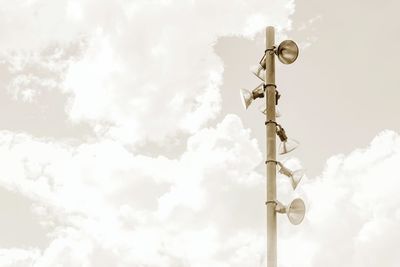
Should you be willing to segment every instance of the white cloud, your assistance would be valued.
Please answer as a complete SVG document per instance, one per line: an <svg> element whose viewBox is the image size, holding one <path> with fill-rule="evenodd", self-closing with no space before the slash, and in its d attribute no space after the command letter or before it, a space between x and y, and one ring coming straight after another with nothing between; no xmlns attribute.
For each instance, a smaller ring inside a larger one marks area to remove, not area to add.
<svg viewBox="0 0 400 267"><path fill-rule="evenodd" d="M39 1L15 1L11 3L2 2L2 10L5 15L2 19L4 41L0 46L7 55L7 60L11 61L8 51L13 50L11 58L20 57L21 53L15 51L40 51L52 45L58 47L65 56L63 62L57 61L57 65L69 67L52 74L65 81L57 86L70 96L67 112L72 121L88 121L93 125L98 135L106 135L126 143L142 142L146 140L159 141L178 132L193 133L218 114L221 102L219 88L222 83L223 63L213 50L213 45L219 37L233 35L252 37L269 23L273 23L280 29L290 28L289 16L294 10L293 0L280 1L272 0L266 2L258 0L246 1L121 1L82 1L64 0L56 2L41 0ZM42 87L30 88L36 77L28 78L17 72L10 88L13 93L28 101L34 99ZM74 49L67 49L71 43L81 43Z"/></svg>
<svg viewBox="0 0 400 267"><path fill-rule="evenodd" d="M28 266L33 262L37 260L40 256L40 254L39 250L35 250L13 249L0 249L0 266L16 267L23 266Z"/></svg>
<svg viewBox="0 0 400 267"><path fill-rule="evenodd" d="M39 267L56 266L74 266L79 263L85 266L157 266L260 266L264 259L264 178L252 170L263 160L258 146L236 116L228 115L217 127L204 129L188 139L186 152L176 159L170 159L160 156L154 158L133 154L116 142L110 141L74 146L35 139L27 135L1 132L0 157L5 166L1 169L1 185L30 198L36 203L36 211L47 228L52 240L45 250L2 249L2 266L19 266L29 264ZM398 187L396 164L400 159L400 135L386 130L376 137L367 149L357 150L347 156L340 155L330 158L322 175L314 179L305 179L294 194L286 178L278 177L280 200L286 202L298 195L304 198L307 204L306 220L298 227L290 226L284 215L279 217L279 258L280 266L387 266L397 266L400 260L396 252L400 219ZM287 165L298 165L297 161L289 161Z"/></svg>
<svg viewBox="0 0 400 267"><path fill-rule="evenodd" d="M32 200L33 210L39 217L51 240L47 248L0 248L0 267L32 266L37 267L70 266L170 266L229 267L262 265L264 250L264 177L253 170L263 160L257 144L235 115L228 115L215 127L204 128L205 124L219 113L220 105L219 88L222 82L223 64L211 47L220 36L236 35L251 38L267 24L275 24L281 29L290 28L288 17L294 10L293 1L133 1L33 1L0 1L1 64L7 66L10 82L6 88L15 99L31 102L40 97L43 89L59 89L69 97L67 112L71 120L90 122L99 139L79 145L4 131L0 132L0 185ZM400 159L400 138L398 134L387 131L376 137L367 149L332 157L321 176L303 181L296 193L291 192L287 178L279 179L280 199L285 202L298 195L306 199L308 216L300 227L292 227L282 215L280 219L280 266L354 266L398 266L400 259L397 253L400 219L397 166ZM180 132L190 133L185 151L175 159L138 155L127 149L123 144L159 140Z"/></svg>
<svg viewBox="0 0 400 267"><path fill-rule="evenodd" d="M257 253L255 262L259 261L259 248L262 242L256 233L261 230L262 216L256 221L258 210L252 207L263 207L262 198L263 178L252 170L262 161L256 140L250 138L249 130L244 129L239 118L234 115L229 115L214 128L203 129L188 140L186 152L176 159L169 159L161 156L153 158L133 154L116 142L107 140L97 143L74 146L33 138L25 134L1 132L0 159L5 165L0 174L0 182L2 186L19 193L36 203L34 211L48 230L52 241L47 248L29 259L34 267L60 266L107 266L111 263L118 266L182 266L242 266ZM15 264L5 263L0 266L16 266L26 262L31 252L26 250ZM15 258L14 252L5 250L5 258ZM248 211L238 213L243 207Z"/></svg>
<svg viewBox="0 0 400 267"><path fill-rule="evenodd" d="M259 264L263 254L263 177L251 171L261 162L261 155L254 140L249 139L249 132L243 129L237 117L231 115L215 128L204 129L188 140L187 150L179 159L173 160L162 157L152 158L132 154L117 143L108 141L97 144L86 144L74 147L37 140L25 135L15 135L4 131L1 136L2 185L28 196L42 207L40 215L51 231L53 240L44 252L19 250L1 250L6 255L1 266L19 266L12 263L30 260L38 266L53 266L57 264L72 266L78 262L85 262L91 267L99 256L105 263L118 262L119 266L138 266L145 264L160 266L243 266ZM284 217L280 218L280 266L376 266L383 263L387 266L396 266L399 260L395 252L400 215L398 208L400 200L397 193L398 180L394 168L400 157L400 136L387 130L375 138L368 149L356 151L347 156L340 155L330 158L323 174L315 179L306 180L300 185L298 194L305 197L308 208L306 220L301 226L292 228ZM286 190L289 181L279 178L281 198L289 199L295 195Z"/></svg>
<svg viewBox="0 0 400 267"><path fill-rule="evenodd" d="M283 25L292 9L279 5L273 14L268 8L257 1L251 4L247 1L231 2L186 1L166 2L135 2L130 5L113 21L115 28L107 29L101 28L90 42L88 52L80 62L72 64L66 77L66 87L72 92L73 98L69 110L71 118L77 120L88 120L96 123L109 122L106 132L114 138L130 143L146 138L152 140L159 140L178 131L193 133L219 112L220 104L219 86L221 85L223 68L222 63L212 50L212 44L221 36L234 34L251 36L262 28L267 18L279 21L278 25ZM258 17L257 21L249 20L254 16ZM259 8L255 11L254 4L259 4Z"/></svg>
<svg viewBox="0 0 400 267"><path fill-rule="evenodd" d="M59 89L69 97L68 114L71 120L90 122L99 138L84 144L76 145L4 131L0 132L0 185L33 201L33 209L51 240L46 248L0 248L0 267L32 266L37 267L70 266L150 266L237 267L261 265L264 258L264 177L253 170L263 160L257 144L235 115L228 115L215 127L203 128L205 124L219 113L220 105L219 87L222 82L223 64L211 47L220 36L239 35L250 39L267 24L276 24L281 29L290 28L288 17L294 10L293 1L161 1L0 1L1 64L7 66L10 82L6 88L15 99L31 102L40 97L42 89ZM400 138L398 134L387 131L376 137L367 149L332 157L321 176L303 181L294 194L286 178L278 179L280 198L285 203L297 195L304 197L307 204L307 217L300 227L291 227L284 216L280 217L279 261L282 267L339 266L398 266L400 259L397 253L400 219L397 166L400 159ZM124 144L160 139L178 132L190 133L185 151L175 159L138 155L127 149Z"/></svg>
<svg viewBox="0 0 400 267"><path fill-rule="evenodd" d="M305 197L308 208L306 220L300 227L291 228L287 225L281 226L282 230L281 258L282 266L350 266L355 267L360 266L398 266L400 259L397 250L399 235L400 219L400 198L398 193L399 181L396 168L400 158L400 136L396 133L389 131L384 131L373 140L368 148L357 150L346 156L342 155L335 156L329 159L322 175L314 179L310 179L299 187ZM286 257L289 249L291 257Z"/></svg>

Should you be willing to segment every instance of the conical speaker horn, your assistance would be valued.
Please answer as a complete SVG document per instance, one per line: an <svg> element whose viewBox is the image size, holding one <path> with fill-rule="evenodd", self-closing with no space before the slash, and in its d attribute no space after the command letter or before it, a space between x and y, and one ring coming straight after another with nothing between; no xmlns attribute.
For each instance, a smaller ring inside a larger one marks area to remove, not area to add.
<svg viewBox="0 0 400 267"><path fill-rule="evenodd" d="M284 141L283 140L279 146L279 154L282 155L290 152L297 148L299 146L299 142L293 139L289 139L289 138Z"/></svg>
<svg viewBox="0 0 400 267"><path fill-rule="evenodd" d="M280 155L285 154L291 152L299 146L299 144L296 140L290 139L288 138L284 129L279 125L277 125L277 130L276 134L277 134L281 141L281 143L278 150Z"/></svg>
<svg viewBox="0 0 400 267"><path fill-rule="evenodd" d="M305 214L305 205L302 199L298 198L296 198L287 206L285 206L279 202L277 200L277 204L275 210L279 213L286 213L287 216L289 220L293 225L297 225L301 223L303 221Z"/></svg>
<svg viewBox="0 0 400 267"><path fill-rule="evenodd" d="M305 173L303 169L298 169L300 170L297 170L293 172L291 178L290 176L291 180L291 184L294 191L295 190L298 184L299 184Z"/></svg>
<svg viewBox="0 0 400 267"><path fill-rule="evenodd" d="M253 100L252 93L249 91L245 89L241 89L240 92L241 100L244 107L246 110L249 107Z"/></svg>
<svg viewBox="0 0 400 267"><path fill-rule="evenodd" d="M257 69L252 71L253 74L261 80L264 81L265 77L265 71L263 67L261 66L260 65Z"/></svg>
<svg viewBox="0 0 400 267"><path fill-rule="evenodd" d="M306 172L302 169L299 169L295 171L293 171L284 166L281 162L278 162L279 172L280 173L290 178L291 183L293 190L295 190L298 184L299 184L305 173Z"/></svg>
<svg viewBox="0 0 400 267"><path fill-rule="evenodd" d="M284 64L290 64L294 62L297 58L299 53L299 50L297 45L294 41L290 40L286 40L282 42L281 42L276 51L279 60Z"/></svg>
<svg viewBox="0 0 400 267"><path fill-rule="evenodd" d="M258 86L251 92L245 89L241 89L240 92L241 100L244 107L246 109L249 107L253 100L264 97L264 88L263 83L262 83Z"/></svg>
<svg viewBox="0 0 400 267"><path fill-rule="evenodd" d="M300 224L303 220L305 215L305 205L302 199L298 198L295 198L286 209L286 213L289 220L292 224L296 225Z"/></svg>

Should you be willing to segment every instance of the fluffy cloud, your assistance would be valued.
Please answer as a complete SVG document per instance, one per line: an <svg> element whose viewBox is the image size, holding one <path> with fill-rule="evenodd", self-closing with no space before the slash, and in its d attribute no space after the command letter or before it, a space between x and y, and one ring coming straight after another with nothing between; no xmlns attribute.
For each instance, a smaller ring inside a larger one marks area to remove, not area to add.
<svg viewBox="0 0 400 267"><path fill-rule="evenodd" d="M62 92L67 99L66 114L71 121L89 123L97 137L79 145L73 140L69 142L46 138L36 138L29 134L4 131L0 132L0 158L3 167L0 173L0 186L32 201L32 210L48 233L45 239L50 241L44 248L5 248L0 250L2 266L179 266L240 266L259 263L263 239L256 229L261 229L263 177L253 171L262 158L255 142L236 116L229 115L215 127L204 128L205 124L216 116L220 109L219 87L222 82L223 64L213 50L213 45L219 37L235 35L251 38L267 24L273 23L283 30L290 27L289 15L294 11L293 0L264 2L259 0L230 2L224 1L84 1L62 0L57 2L44 0L25 1L1 1L0 16L2 39L0 50L1 84L13 99L37 106L42 113L49 92ZM152 157L136 154L124 145L163 140L178 133L189 133L185 152L174 159L161 156ZM33 112L33 119L40 112ZM247 212L238 214L243 208Z"/></svg>
<svg viewBox="0 0 400 267"><path fill-rule="evenodd" d="M2 266L20 266L28 261L34 266L100 266L141 266L145 265L156 266L243 266L250 261L256 264L260 257L262 222L263 177L252 170L263 160L256 141L250 138L250 131L244 129L239 118L234 115L229 115L214 128L203 129L188 140L186 152L176 159L169 159L161 156L153 158L133 154L118 143L111 141L75 146L37 139L25 134L1 132L0 159L4 164L0 181L2 186L30 198L35 205L34 211L39 217L43 226L49 231L50 243L41 253L36 250L2 250L7 260Z"/></svg>
<svg viewBox="0 0 400 267"><path fill-rule="evenodd" d="M120 266L139 266L143 265L164 266L236 266L257 265L263 254L263 178L252 171L262 159L254 140L250 139L249 132L243 129L239 119L231 114L216 127L203 129L188 140L185 153L177 159L169 159L161 156L154 158L133 154L117 142L108 140L76 146L33 138L28 135L2 131L1 135L0 158L2 163L1 186L31 199L35 205L34 210L40 217L41 223L48 229L51 242L45 250L2 249L1 266L18 266L32 264L38 267L60 265L108 266L116 263ZM308 208L306 220L301 227L291 227L284 217L280 218L280 266L359 266L396 266L400 259L395 252L399 222L399 198L397 192L398 178L394 167L399 160L400 138L397 133L386 131L377 136L367 149L356 151L347 156L341 155L330 158L321 177L304 181L297 193L305 198ZM287 202L294 196L285 178L279 180L280 198ZM296 162L290 161L286 164L293 166Z"/></svg>
<svg viewBox="0 0 400 267"><path fill-rule="evenodd" d="M368 148L356 150L348 155L338 155L330 158L327 162L324 172L317 178L308 180L300 186L301 194L305 196L308 207L306 221L298 228L292 228L283 224L281 231L282 240L280 249L282 266L361 266L398 266L400 257L396 251L399 235L397 230L400 226L400 198L398 193L399 181L396 169L397 164L400 160L400 137L396 132L384 131L373 140Z"/></svg>
<svg viewBox="0 0 400 267"><path fill-rule="evenodd" d="M40 255L40 254L39 250L30 250L32 251L21 249L0 249L0 266L30 266L33 261L37 260Z"/></svg>
<svg viewBox="0 0 400 267"><path fill-rule="evenodd" d="M177 133L193 133L219 113L221 103L219 88L222 83L223 64L213 50L213 45L219 37L237 35L251 38L269 23L273 23L281 29L290 28L289 15L294 11L293 0L281 1L271 0L267 2L258 0L246 1L149 1L76 1L72 0L52 1L26 1L2 2L2 35L5 41L1 45L5 60L10 64L15 76L12 80L9 89L13 95L20 99L31 102L46 88L57 87L70 97L66 112L73 122L89 122L99 136L105 135L129 144L146 141L158 141ZM53 79L43 80L43 72L32 76L26 60L26 51L37 55L40 60L37 64L44 65L49 56L39 52L49 47L57 47L49 53L54 55L48 70L53 72ZM52 66L67 66L54 72ZM62 55L63 61L53 59ZM16 60L19 68L15 72Z"/></svg>
<svg viewBox="0 0 400 267"><path fill-rule="evenodd" d="M48 231L50 242L46 249L3 249L1 266L19 266L29 264L40 267L59 265L64 266L107 266L111 265L122 266L262 266L264 258L264 177L252 170L263 160L256 141L250 138L249 131L243 129L240 121L235 115L228 115L217 127L204 129L188 140L185 153L176 159L169 159L161 156L154 158L133 154L114 141L73 146L35 139L27 135L1 132L0 158L4 165L1 172L1 185L30 198L35 204L34 211ZM294 195L286 178L278 177L280 201L287 202L297 195L303 197L307 205L307 215L303 224L297 227L291 226L284 215L279 217L279 266L378 266L397 266L400 259L396 253L400 218L397 174L394 167L400 159L400 137L397 133L386 131L378 135L368 148L357 150L347 156L340 155L330 158L323 173L314 179L304 179ZM287 161L287 165L294 166L298 161Z"/></svg>
<svg viewBox="0 0 400 267"><path fill-rule="evenodd" d="M216 42L218 37L229 35L243 35L249 37L264 27L267 20L276 21L279 26L287 27L287 18L293 9L271 1L277 7L272 13L269 5L256 1L252 2L242 1L231 3L208 1L137 1L125 7L117 16L113 16L112 27L108 29L101 25L89 41L86 55L79 61L71 65L66 76L65 87L73 95L68 111L72 120L88 120L96 124L96 130L119 140L131 143L142 139L159 140L178 131L193 133L219 112L220 104L219 86L222 82L223 64L213 51L212 44ZM83 12L91 12L92 8L90 4L82 6ZM258 4L260 8L255 9Z"/></svg>
<svg viewBox="0 0 400 267"><path fill-rule="evenodd" d="M32 103L43 97L43 91L58 90L68 97L67 114L70 120L89 122L98 138L79 145L47 138L36 138L27 133L0 131L0 186L32 201L32 210L47 233L48 244L43 248L0 248L0 267L32 266L36 267L65 266L152 266L235 267L263 265L265 247L264 242L264 177L253 170L262 162L262 153L237 116L228 114L216 127L203 128L205 124L219 113L220 105L219 87L222 82L223 64L211 48L220 36L236 35L251 38L266 25L272 23L283 29L291 27L288 17L294 10L292 1L178 1L38 1L1 1L0 16L2 84L14 99ZM377 136L368 148L330 158L322 175L314 179L305 179L294 195L286 178L278 178L280 200L286 203L297 195L306 199L308 216L300 227L291 227L284 216L280 216L279 261L282 267L297 266L397 266L400 260L396 253L400 215L395 165L400 159L400 138L397 133L386 131ZM175 158L145 156L132 152L125 144L162 140L166 137L182 132L189 133L184 152Z"/></svg>

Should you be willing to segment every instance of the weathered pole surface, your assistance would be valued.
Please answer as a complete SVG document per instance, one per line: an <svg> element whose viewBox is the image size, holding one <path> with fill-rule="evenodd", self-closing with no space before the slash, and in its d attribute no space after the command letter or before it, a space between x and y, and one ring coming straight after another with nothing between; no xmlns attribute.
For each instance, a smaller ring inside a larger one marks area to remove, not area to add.
<svg viewBox="0 0 400 267"><path fill-rule="evenodd" d="M276 206L276 127L275 121L276 117L275 110L275 94L276 90L275 81L275 57L274 53L275 37L274 27L266 27L266 55L265 59L266 67L265 76L266 106L267 110L266 115L266 149L267 153L266 158L266 167L267 185L266 189L267 195L266 207L267 217L267 267L277 267L277 221L275 208Z"/></svg>

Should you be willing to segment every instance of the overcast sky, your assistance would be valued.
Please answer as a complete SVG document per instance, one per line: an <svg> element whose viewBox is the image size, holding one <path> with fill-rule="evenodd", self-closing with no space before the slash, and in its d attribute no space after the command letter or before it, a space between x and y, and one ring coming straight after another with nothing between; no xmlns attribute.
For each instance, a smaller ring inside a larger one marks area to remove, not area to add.
<svg viewBox="0 0 400 267"><path fill-rule="evenodd" d="M236 267L265 266L265 181L264 166L265 138L264 119L258 108L264 101L255 101L247 111L243 110L239 96L239 88L254 89L260 82L250 71L263 56L266 25L276 26L278 43L287 38L295 40L301 49L298 60L292 65L277 64L277 86L282 96L279 103L280 121L289 135L302 143L297 150L281 159L292 169L303 167L308 173L294 193L287 178L278 176L278 198L285 204L297 197L303 198L308 209L302 225L292 227L285 216L279 216L279 267L399 267L400 261L398 251L400 236L400 205L398 165L400 161L399 84L398 70L400 39L399 3L395 1L237 0L174 0L95 1L87 0L0 0L0 267L110 267Z"/></svg>

